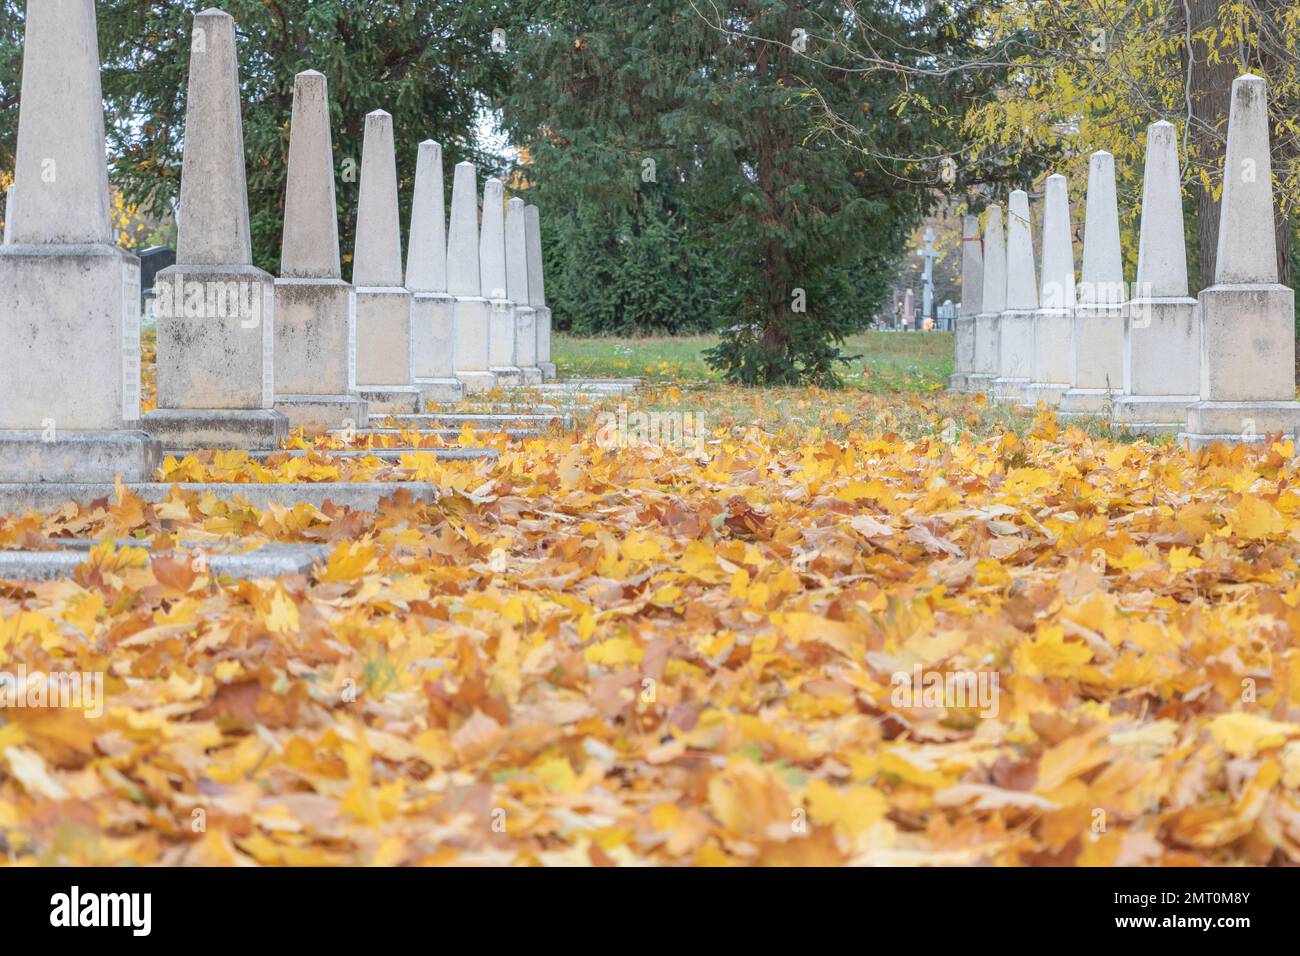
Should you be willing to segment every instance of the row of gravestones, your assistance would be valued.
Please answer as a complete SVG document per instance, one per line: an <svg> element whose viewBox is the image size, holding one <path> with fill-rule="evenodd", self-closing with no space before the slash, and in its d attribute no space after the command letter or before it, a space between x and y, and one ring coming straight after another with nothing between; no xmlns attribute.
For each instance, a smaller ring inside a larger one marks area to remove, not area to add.
<svg viewBox="0 0 1300 956"><path fill-rule="evenodd" d="M485 183L480 227L474 165L464 162L455 168L449 228L444 222L441 150L430 140L419 147L407 260L403 271L391 116L381 111L366 116L352 284L341 279L326 81L319 72L302 72L295 82L280 280L252 265L234 20L220 9L194 16L180 199L177 261L156 276L157 409L141 416L139 260L117 248L110 215L94 0L44 0L28 4L14 185L6 204L5 243L0 248L0 362L0 504L30 502L23 494L4 498L4 486L150 482L164 449L276 448L293 423L365 425L369 413L418 413L426 399L449 401L499 385L533 385L553 376L536 207L505 198L499 179Z"/></svg>
<svg viewBox="0 0 1300 956"><path fill-rule="evenodd" d="M1102 414L1138 433L1177 433L1179 441L1195 449L1216 442L1257 442L1274 433L1293 439L1300 430L1300 404L1296 404L1294 292L1278 281L1266 84L1259 76L1243 75L1232 86L1214 286L1189 297L1178 151L1174 126L1158 121L1148 129L1136 280L1131 290L1124 283L1113 157L1101 151L1091 157L1085 214L1082 272L1076 285L1066 178L1055 174L1045 184L1040 284L1036 275L1028 197L1022 190L1010 193L1005 232L1001 206L990 207L981 243L977 218L968 215L963 222L963 302L956 330L955 390L984 392L995 399L1035 407L1042 402L1056 407L1063 418Z"/></svg>

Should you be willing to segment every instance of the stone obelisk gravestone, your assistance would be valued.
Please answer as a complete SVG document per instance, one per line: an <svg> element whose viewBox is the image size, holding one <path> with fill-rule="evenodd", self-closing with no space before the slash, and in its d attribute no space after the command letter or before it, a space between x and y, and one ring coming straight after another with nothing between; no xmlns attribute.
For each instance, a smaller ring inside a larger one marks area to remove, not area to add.
<svg viewBox="0 0 1300 956"><path fill-rule="evenodd" d="M288 434L288 417L273 409L274 291L273 277L252 264L234 22L228 13L211 8L195 15L192 39L181 185L176 264L160 271L155 281L157 328L157 409L143 416L142 425L168 448L188 449L207 447L274 448Z"/></svg>
<svg viewBox="0 0 1300 956"><path fill-rule="evenodd" d="M540 384L543 380L542 370L536 365L537 357L536 310L529 304L526 217L524 201L517 197L508 200L505 220L507 293L515 308L515 358L522 372L524 385Z"/></svg>
<svg viewBox="0 0 1300 956"><path fill-rule="evenodd" d="M418 150L406 267L406 287L412 294L411 321L411 353L413 382L420 390L423 401L456 402L464 397L464 386L455 376L455 341L453 326L453 298L448 292L445 202L441 145L431 139L420 143Z"/></svg>
<svg viewBox="0 0 1300 956"><path fill-rule="evenodd" d="M92 0L51 0L27 5L14 189L7 196L5 245L0 250L0 376L6 396L0 404L0 482L91 482L148 480L160 462L161 446L145 433L126 427L139 418L139 260L116 249L110 211L95 12ZM12 202L20 190L23 197L20 210Z"/></svg>
<svg viewBox="0 0 1300 956"><path fill-rule="evenodd" d="M1175 126L1163 121L1149 126L1145 162L1138 260L1134 296L1125 308L1123 359L1123 395L1115 400L1113 418L1135 431L1177 433L1186 423L1186 406L1198 400L1200 377L1200 320L1196 301L1188 296L1188 275L1184 236L1181 181Z"/></svg>
<svg viewBox="0 0 1300 956"><path fill-rule="evenodd" d="M367 400L371 414L419 412L421 390L413 383L411 355L411 296L404 286L396 168L391 114L380 110L368 113L365 120L352 279L355 297L354 319L355 379L357 393Z"/></svg>
<svg viewBox="0 0 1300 956"><path fill-rule="evenodd" d="M1113 158L1109 152L1099 151L1091 155L1087 195L1082 273L1075 313L1074 364L1071 386L1062 397L1060 410L1065 415L1094 414L1102 412L1108 402L1119 394L1123 383L1123 305L1128 297L1124 284Z"/></svg>
<svg viewBox="0 0 1300 956"><path fill-rule="evenodd" d="M1004 237L1001 205L990 205L985 227L983 249L983 278L981 300L981 312L975 316L975 370L968 378L968 391L979 392L986 391L998 373L1000 360L999 323L1005 307L1007 283L1006 243Z"/></svg>
<svg viewBox="0 0 1300 956"><path fill-rule="evenodd" d="M489 369L489 327L488 302L482 295L479 256L478 215L474 164L462 161L454 169L451 213L448 231L447 260L449 292L454 296L453 309L457 378L464 384L466 392L472 394L492 389L496 384L496 377Z"/></svg>
<svg viewBox="0 0 1300 956"><path fill-rule="evenodd" d="M968 215L962 219L962 295L960 314L955 321L955 353L954 372L950 379L950 390L963 391L967 388L968 377L975 369L975 317L981 309L983 274L983 253L978 216Z"/></svg>
<svg viewBox="0 0 1300 956"><path fill-rule="evenodd" d="M1045 186L1042 250L1041 294L1035 322L1032 384L1026 390L1025 403L1035 407L1040 401L1055 405L1070 386L1073 372L1074 345L1075 270L1067 178L1060 173L1047 178Z"/></svg>
<svg viewBox="0 0 1300 956"><path fill-rule="evenodd" d="M1300 428L1300 404L1295 403L1294 344L1294 291L1278 283L1266 84L1262 78L1247 74L1234 81L1232 89L1214 286L1200 292L1201 334L1200 401L1188 406L1185 440L1194 449L1215 441L1256 443L1272 433L1295 439Z"/></svg>
<svg viewBox="0 0 1300 956"><path fill-rule="evenodd" d="M542 370L544 379L553 380L558 376L552 359L551 346L551 311L546 305L542 249L538 207L530 204L525 206L525 226L528 275L529 301L535 312L537 366Z"/></svg>
<svg viewBox="0 0 1300 956"><path fill-rule="evenodd" d="M482 296L489 301L489 368L496 375L499 385L522 385L523 373L517 363L514 305L508 297L505 241L504 204L504 189L500 179L490 178L484 184L479 258Z"/></svg>
<svg viewBox="0 0 1300 956"><path fill-rule="evenodd" d="M351 393L350 317L353 304L352 288L341 277L327 84L324 74L309 69L295 77L282 242L281 278L275 280L275 408L287 415L292 425L310 424L360 427L367 424L367 402Z"/></svg>
<svg viewBox="0 0 1300 956"><path fill-rule="evenodd" d="M1023 401L1031 379L1034 345L1034 322L1039 303L1028 195L1024 190L1014 190L1009 197L1007 232L1007 292L1006 307L1001 317L999 339L999 378L993 382L994 395L1001 400Z"/></svg>

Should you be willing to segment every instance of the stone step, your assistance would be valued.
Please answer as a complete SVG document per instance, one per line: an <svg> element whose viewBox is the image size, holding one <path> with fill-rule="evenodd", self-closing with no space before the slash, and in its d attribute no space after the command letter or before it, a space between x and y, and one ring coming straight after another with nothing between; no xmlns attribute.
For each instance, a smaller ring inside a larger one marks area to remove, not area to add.
<svg viewBox="0 0 1300 956"><path fill-rule="evenodd" d="M497 449L457 447L442 448L391 447L368 449L287 449L267 451L255 451L248 453L251 459L264 461L275 456L287 456L293 458L306 457L314 453L327 458L358 459L374 457L387 461L396 461L405 455L416 454L432 455L441 460L468 460L497 459L500 453Z"/></svg>
<svg viewBox="0 0 1300 956"><path fill-rule="evenodd" d="M125 487L148 503L157 503L167 499L173 487L198 493L208 492L223 500L242 499L255 508L264 509L271 505L287 507L302 503L319 507L327 501L354 510L376 511L381 501L403 491L422 503L431 503L438 498L437 485L424 482L353 482L230 483L148 482L144 483L126 483ZM0 484L0 513L45 512L56 511L70 501L86 506L99 499L115 500L115 485L111 483L46 483Z"/></svg>
<svg viewBox="0 0 1300 956"><path fill-rule="evenodd" d="M480 426L491 428L512 423L530 423L545 424L558 423L567 428L572 427L573 418L569 415L527 412L515 413L429 413L413 415L398 415L388 416L395 424L412 427L435 426L439 423L446 423L460 425L469 424L478 430Z"/></svg>
<svg viewBox="0 0 1300 956"><path fill-rule="evenodd" d="M439 437L449 441L456 441L461 435L461 429L435 429L380 427L365 428L349 431L335 430L328 433L337 436L345 436L349 434L355 438L364 438L368 436L385 436L400 435L413 430L422 436ZM545 430L538 428L504 428L489 431L477 429L477 434L486 437L501 435L513 440L541 436Z"/></svg>
<svg viewBox="0 0 1300 956"><path fill-rule="evenodd" d="M193 561L201 555L209 574L215 577L225 576L236 579L252 579L307 573L315 563L327 561L332 546L270 542L249 551L233 552L219 550L229 542L213 541L192 542L180 541L180 548L151 553L151 557L167 556ZM58 546L58 550L0 550L0 581L42 581L73 577L77 567L86 561L91 547L98 542L85 539L49 539L50 543ZM147 542L121 538L116 547L147 547Z"/></svg>

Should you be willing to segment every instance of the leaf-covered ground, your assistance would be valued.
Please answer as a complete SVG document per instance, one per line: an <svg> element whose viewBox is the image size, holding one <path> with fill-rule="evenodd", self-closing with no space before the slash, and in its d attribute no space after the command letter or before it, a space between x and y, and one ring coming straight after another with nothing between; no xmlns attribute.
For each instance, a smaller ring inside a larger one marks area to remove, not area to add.
<svg viewBox="0 0 1300 956"><path fill-rule="evenodd" d="M670 391L633 400L721 409L705 448L599 448L592 428L506 443L500 461L252 465L236 455L169 464L192 478L286 480L279 468L343 469L297 479L420 478L441 487L435 505L393 500L376 515L303 505L259 511L193 495L150 506L128 495L95 508L0 521L0 547L45 547L60 535L103 539L73 581L0 585L0 647L4 671L105 673L103 716L72 709L8 708L0 725L0 840L11 863L328 864L1256 864L1300 862L1300 568L1300 489L1290 446L1201 454L1061 429L1049 415L1007 429L983 403L935 394L783 393L784 413L764 419L759 397ZM160 552L177 540L306 541L333 547L311 575L253 582L212 581L201 563L108 542L145 538ZM997 674L995 707L897 698L897 675ZM752 400L758 426L735 411Z"/></svg>

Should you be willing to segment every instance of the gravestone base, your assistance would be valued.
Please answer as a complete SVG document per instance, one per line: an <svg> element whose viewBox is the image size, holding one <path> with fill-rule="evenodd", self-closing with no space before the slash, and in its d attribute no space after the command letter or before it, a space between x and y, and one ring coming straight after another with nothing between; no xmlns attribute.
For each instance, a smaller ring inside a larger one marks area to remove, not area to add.
<svg viewBox="0 0 1300 956"><path fill-rule="evenodd" d="M538 362L538 368L542 371L543 381L555 381L558 377L557 369L555 364L550 362Z"/></svg>
<svg viewBox="0 0 1300 956"><path fill-rule="evenodd" d="M462 401L465 395L465 386L458 378L418 378L414 380L421 393L420 411L424 409L425 403L432 402L441 404L446 403L454 403Z"/></svg>
<svg viewBox="0 0 1300 956"><path fill-rule="evenodd" d="M1255 285L1216 285L1200 292L1202 357L1199 395L1209 403L1262 402L1266 408L1276 403L1289 403L1296 395L1294 363L1295 333L1294 293L1289 287L1274 284Z"/></svg>
<svg viewBox="0 0 1300 956"><path fill-rule="evenodd" d="M79 483L112 482L119 477L124 481L149 481L162 461L162 445L143 430L56 431L52 434L36 430L0 430L0 483Z"/></svg>
<svg viewBox="0 0 1300 956"><path fill-rule="evenodd" d="M1062 396L1058 411L1058 416L1065 419L1083 417L1108 416L1112 405L1122 395L1116 390L1108 389L1069 388Z"/></svg>
<svg viewBox="0 0 1300 956"><path fill-rule="evenodd" d="M1069 387L1068 383L1044 383L1034 382L1027 386L1025 390L1022 406L1030 408L1037 408L1039 404L1046 404L1050 406L1058 406Z"/></svg>
<svg viewBox="0 0 1300 956"><path fill-rule="evenodd" d="M478 394L495 389L498 385L497 376L491 371L466 371L458 370L456 374L457 378L462 384L466 395Z"/></svg>
<svg viewBox="0 0 1300 956"><path fill-rule="evenodd" d="M331 427L345 426L364 427L368 424L368 404L364 399L354 395L343 394L333 395L293 394L276 396L274 408L287 416L291 428L312 425Z"/></svg>
<svg viewBox="0 0 1300 956"><path fill-rule="evenodd" d="M1186 429L1178 435L1178 443L1195 450L1217 442L1227 444L1260 444L1267 436L1280 434L1283 440L1294 440L1300 432L1300 403L1293 401L1229 402L1199 401L1186 407Z"/></svg>
<svg viewBox="0 0 1300 956"><path fill-rule="evenodd" d="M1155 396L1121 395L1114 400L1112 419L1115 424L1124 426L1135 433L1158 434L1176 433L1183 430L1187 422L1187 410L1189 405L1199 402L1199 395L1173 396Z"/></svg>
<svg viewBox="0 0 1300 956"><path fill-rule="evenodd" d="M417 412L422 404L421 391L419 386L359 386L353 391L367 403L369 418L392 414L411 414Z"/></svg>
<svg viewBox="0 0 1300 956"><path fill-rule="evenodd" d="M1017 404L1023 403L1027 395L1027 391L1031 383L1028 378L998 378L989 383L989 394L996 401Z"/></svg>
<svg viewBox="0 0 1300 956"><path fill-rule="evenodd" d="M423 386L432 382L435 389L445 383L455 381L456 342L453 313L454 297L444 293L413 293L411 308L411 364L413 383Z"/></svg>
<svg viewBox="0 0 1300 956"><path fill-rule="evenodd" d="M225 411L269 411L273 401L274 308L275 296L273 277L255 266L235 265L206 266L186 264L169 267L158 274L155 285L157 407L161 410L185 410L213 416Z"/></svg>
<svg viewBox="0 0 1300 956"><path fill-rule="evenodd" d="M525 381L523 370L519 367L507 366L492 366L489 371L496 377L498 384L509 387L523 385Z"/></svg>
<svg viewBox="0 0 1300 956"><path fill-rule="evenodd" d="M299 398L305 396L346 397L349 385L350 326L353 302L351 285L338 279L294 279L275 279L275 327L274 378L277 404L287 397Z"/></svg>
<svg viewBox="0 0 1300 956"><path fill-rule="evenodd" d="M967 391L974 394L983 394L988 395L991 390L992 383L997 376L991 373L977 372L967 374Z"/></svg>
<svg viewBox="0 0 1300 956"><path fill-rule="evenodd" d="M956 372L950 375L949 380L948 391L953 392L963 392L967 390L969 375L967 372Z"/></svg>
<svg viewBox="0 0 1300 956"><path fill-rule="evenodd" d="M1035 311L1007 311L1000 315L997 360L999 373L992 384L992 398L1001 401L1015 401L1023 399L1025 387L1031 383L1035 341Z"/></svg>
<svg viewBox="0 0 1300 956"><path fill-rule="evenodd" d="M166 447L185 450L210 449L267 449L279 447L281 440L288 437L290 427L287 415L273 409L185 409L161 408L144 414L139 426Z"/></svg>

